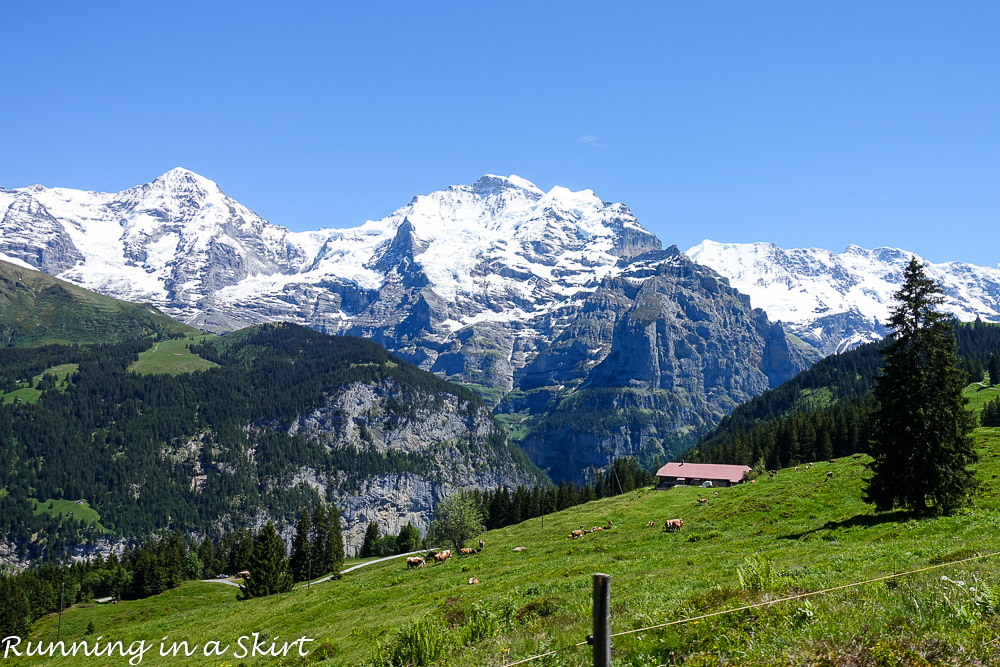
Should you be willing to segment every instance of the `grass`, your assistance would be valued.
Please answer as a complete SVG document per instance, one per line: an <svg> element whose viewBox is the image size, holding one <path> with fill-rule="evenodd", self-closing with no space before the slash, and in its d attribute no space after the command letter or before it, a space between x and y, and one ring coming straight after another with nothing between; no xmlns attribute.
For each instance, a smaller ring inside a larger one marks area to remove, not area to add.
<svg viewBox="0 0 1000 667"><path fill-rule="evenodd" d="M139 374L168 374L175 375L210 369L219 365L195 354L190 351L191 342L201 342L210 336L203 334L192 334L183 338L167 340L156 343L149 349L140 353L137 361L130 366L129 370Z"/></svg>
<svg viewBox="0 0 1000 667"><path fill-rule="evenodd" d="M978 384L969 384L963 392L964 396L969 399L968 408L976 412L981 412L986 403L1000 396L1000 386L985 386Z"/></svg>
<svg viewBox="0 0 1000 667"><path fill-rule="evenodd" d="M24 403L36 403L39 399L42 393L40 390L34 388L37 383L45 373L55 374L57 380L55 386L57 390L64 391L68 385L68 376L78 371L78 364L63 364L49 368L41 374L34 376L30 381L31 386L17 389L11 392L5 393L0 392L0 402L7 403L12 403L18 400Z"/></svg>
<svg viewBox="0 0 1000 667"><path fill-rule="evenodd" d="M581 641L590 633L591 574L611 573L612 632L621 632L806 591L813 591L1000 550L1000 429L981 428L975 434L982 458L976 469L983 486L972 507L953 516L920 518L901 512L877 515L860 500L866 471L864 457L818 463L809 470L782 470L773 478L714 492L704 489L645 490L572 508L541 519L486 533L483 553L409 571L402 559L373 565L306 590L248 602L237 602L235 588L194 582L154 598L111 606L75 607L63 614L63 637L79 640L92 620L98 635L124 641L184 640L202 646L211 639L230 644L255 632L280 642L312 637L307 659L189 658L191 664L302 664L352 665L420 660L421 651L444 652L438 665L496 665ZM989 558L787 603L614 638L615 665L852 665L863 666L1000 664L1000 609L1000 558ZM565 650L534 665L590 665L590 655L584 647ZM615 528L569 541L567 534L580 525L602 525L613 519ZM35 625L31 640L55 638L56 619L50 616ZM681 532L663 533L664 518L684 518ZM176 664L149 652L142 664ZM109 661L77 658L72 664L99 665ZM41 659L21 659L10 664L50 664Z"/></svg>
<svg viewBox="0 0 1000 667"><path fill-rule="evenodd" d="M44 514L66 518L71 511L73 514L73 518L87 525L94 524L100 531L107 531L100 523L100 515L96 510L90 507L86 500L82 500L79 505L76 501L64 499L49 499L42 501L32 499L35 516Z"/></svg>

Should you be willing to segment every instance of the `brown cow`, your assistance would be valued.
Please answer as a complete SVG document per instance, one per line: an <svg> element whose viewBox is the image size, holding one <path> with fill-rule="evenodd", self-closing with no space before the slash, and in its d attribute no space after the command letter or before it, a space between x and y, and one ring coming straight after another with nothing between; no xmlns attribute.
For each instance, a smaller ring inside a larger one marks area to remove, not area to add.
<svg viewBox="0 0 1000 667"><path fill-rule="evenodd" d="M424 558L418 557L409 557L406 559L407 567L410 568L416 568L423 567L425 563Z"/></svg>
<svg viewBox="0 0 1000 667"><path fill-rule="evenodd" d="M573 530L568 536L568 538L576 539L582 537L584 533L585 532L581 529L577 529L579 530Z"/></svg>
<svg viewBox="0 0 1000 667"><path fill-rule="evenodd" d="M656 523L655 521L651 520L647 522L647 527L655 527Z"/></svg>
<svg viewBox="0 0 1000 667"><path fill-rule="evenodd" d="M475 549L471 548L460 548L458 552L462 555L473 555L479 552Z"/></svg>
<svg viewBox="0 0 1000 667"><path fill-rule="evenodd" d="M697 499L698 503L704 504L708 502L709 501L705 498L699 498Z"/></svg>
<svg viewBox="0 0 1000 667"><path fill-rule="evenodd" d="M526 548L522 546L517 546L519 547L514 547L513 550L515 552L521 552L526 550Z"/></svg>
<svg viewBox="0 0 1000 667"><path fill-rule="evenodd" d="M469 586L470 585L474 585L479 584L479 580L474 577L470 577L468 581Z"/></svg>
<svg viewBox="0 0 1000 667"><path fill-rule="evenodd" d="M445 562L451 555L451 550L445 550L435 554L434 558L436 562L436 564Z"/></svg>
<svg viewBox="0 0 1000 667"><path fill-rule="evenodd" d="M245 579L250 577L250 575L249 571L239 571L235 576L235 578L241 578Z"/></svg>
<svg viewBox="0 0 1000 667"><path fill-rule="evenodd" d="M665 521L664 528L665 532L675 532L679 530L683 525L683 520L679 518L674 519L669 519Z"/></svg>

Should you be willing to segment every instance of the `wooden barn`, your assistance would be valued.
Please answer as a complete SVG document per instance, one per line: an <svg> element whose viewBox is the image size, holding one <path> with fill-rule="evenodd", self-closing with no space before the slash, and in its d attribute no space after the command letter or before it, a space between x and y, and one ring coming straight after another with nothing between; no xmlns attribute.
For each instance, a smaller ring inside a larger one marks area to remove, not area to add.
<svg viewBox="0 0 1000 667"><path fill-rule="evenodd" d="M699 486L705 486L708 482L714 487L726 487L743 482L746 473L751 470L748 466L719 464L671 462L660 468L656 474L658 479L657 488L669 488L680 485Z"/></svg>

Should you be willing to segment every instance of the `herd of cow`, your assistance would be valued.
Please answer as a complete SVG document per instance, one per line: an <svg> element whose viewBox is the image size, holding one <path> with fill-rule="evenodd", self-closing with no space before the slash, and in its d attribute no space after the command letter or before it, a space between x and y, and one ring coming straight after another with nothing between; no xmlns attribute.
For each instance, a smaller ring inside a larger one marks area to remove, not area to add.
<svg viewBox="0 0 1000 667"><path fill-rule="evenodd" d="M429 551L423 556L413 556L406 559L408 569L423 567L427 561L433 560L436 564L445 563L452 555L451 550L446 549L441 551ZM461 555L469 556L479 554L485 545L484 540L478 540L478 548L460 548L457 552Z"/></svg>

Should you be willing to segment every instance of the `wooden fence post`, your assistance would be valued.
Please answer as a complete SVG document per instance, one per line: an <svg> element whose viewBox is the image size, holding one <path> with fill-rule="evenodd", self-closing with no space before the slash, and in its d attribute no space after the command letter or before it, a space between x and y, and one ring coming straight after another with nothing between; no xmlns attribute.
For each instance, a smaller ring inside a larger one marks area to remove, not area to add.
<svg viewBox="0 0 1000 667"><path fill-rule="evenodd" d="M593 575L593 667L610 667L611 661L610 604L610 581L611 575L598 573Z"/></svg>

